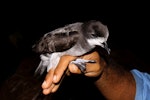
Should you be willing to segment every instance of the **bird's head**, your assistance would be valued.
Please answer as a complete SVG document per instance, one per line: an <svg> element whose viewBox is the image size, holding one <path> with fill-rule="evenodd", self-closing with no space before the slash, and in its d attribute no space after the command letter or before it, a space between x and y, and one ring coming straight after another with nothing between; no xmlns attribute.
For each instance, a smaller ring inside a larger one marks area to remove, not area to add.
<svg viewBox="0 0 150 100"><path fill-rule="evenodd" d="M86 21L83 25L82 23L82 30L83 34L87 39L90 44L95 45L100 45L102 43L107 41L109 34L107 26L106 26L100 22L98 21L92 20L87 22Z"/></svg>
<svg viewBox="0 0 150 100"><path fill-rule="evenodd" d="M103 24L99 21L92 20L87 22L86 22L82 24L82 30L83 34L87 39L88 44L92 46L100 46L106 49L108 52L108 54L110 50L107 46L107 41L109 34L109 32L107 26Z"/></svg>

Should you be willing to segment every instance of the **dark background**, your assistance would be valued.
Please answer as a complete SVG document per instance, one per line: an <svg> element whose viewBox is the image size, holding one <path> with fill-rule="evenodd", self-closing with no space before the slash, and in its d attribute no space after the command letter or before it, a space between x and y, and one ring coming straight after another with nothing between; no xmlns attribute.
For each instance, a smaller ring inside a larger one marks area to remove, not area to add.
<svg viewBox="0 0 150 100"><path fill-rule="evenodd" d="M130 53L123 53L116 55L120 57L119 59L130 60L133 55L136 60L137 58L137 65L140 61L139 67L140 70L149 72L149 58L150 53L149 52L149 40L150 42L149 33L150 35L149 24L150 20L149 9L147 3L135 2L134 3L128 2L129 3L122 2L117 4L118 3L111 4L113 3L99 3L95 5L90 4L89 6L85 4L83 5L73 4L75 5L67 5L58 6L57 4L49 3L46 5L41 5L31 4L27 5L23 3L14 5L10 4L2 7L0 22L1 20L0 43L1 62L0 69L0 77L1 83L6 80L14 74L20 63L24 58L29 57L33 54L32 50L32 46L35 42L37 40L46 33L56 28L75 22L79 21L98 20L104 24L108 26L109 32L110 33L108 41L108 45L112 50L117 51L126 51ZM125 59L123 58L125 55Z"/></svg>

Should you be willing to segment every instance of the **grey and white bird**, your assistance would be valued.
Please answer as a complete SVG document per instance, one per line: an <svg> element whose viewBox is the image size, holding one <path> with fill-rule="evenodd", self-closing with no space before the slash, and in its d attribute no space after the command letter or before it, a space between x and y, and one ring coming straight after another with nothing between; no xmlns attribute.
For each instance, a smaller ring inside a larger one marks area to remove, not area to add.
<svg viewBox="0 0 150 100"><path fill-rule="evenodd" d="M33 50L34 48L35 52L40 53L40 56L41 60L35 72L42 74L47 68L47 73L50 69L54 68L55 69L59 61L61 56L65 55L80 56L85 54L89 52L95 48L97 46L99 46L105 49L108 53L109 55L110 51L110 50L107 45L107 41L109 34L109 32L107 26L103 24L99 21L93 20L89 20L91 21L83 22L77 22L70 24L66 25L63 27L58 28L52 31L45 34L44 35L38 42L33 45ZM76 64L80 69L83 73L86 69L86 63L92 63L96 61L91 60L79 59L75 59L77 60L70 62Z"/></svg>

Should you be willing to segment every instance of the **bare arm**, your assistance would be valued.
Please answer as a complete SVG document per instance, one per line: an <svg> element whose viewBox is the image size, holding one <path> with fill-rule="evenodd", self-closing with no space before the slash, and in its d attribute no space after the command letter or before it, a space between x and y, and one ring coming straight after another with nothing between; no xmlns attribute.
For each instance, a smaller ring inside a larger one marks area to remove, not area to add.
<svg viewBox="0 0 150 100"><path fill-rule="evenodd" d="M117 64L112 61L110 61L109 64L106 64L100 78L95 82L95 84L97 87L105 97L109 100L134 100L135 95L136 87L135 81L131 73L128 71L124 69L123 68L123 67Z"/></svg>
<svg viewBox="0 0 150 100"><path fill-rule="evenodd" d="M92 64L88 63L86 67L87 68L86 71L85 76L90 77L94 77L98 79L95 82L95 84L102 94L109 100L134 100L135 92L135 82L133 77L131 73L130 72L123 69L122 68L122 67L116 64L112 61L111 61L108 63L106 63L104 59L103 60L97 52L92 52L92 53L82 56L81 58L90 60L94 60L97 62ZM45 95L57 91L58 88L60 84L59 84L61 79L67 68L69 68L69 71L72 73L81 74L80 70L73 64L69 64L70 62L71 61L77 58L78 57L67 56L63 56L60 61L56 69L55 70L51 70L47 75L44 83L42 84L43 92Z"/></svg>

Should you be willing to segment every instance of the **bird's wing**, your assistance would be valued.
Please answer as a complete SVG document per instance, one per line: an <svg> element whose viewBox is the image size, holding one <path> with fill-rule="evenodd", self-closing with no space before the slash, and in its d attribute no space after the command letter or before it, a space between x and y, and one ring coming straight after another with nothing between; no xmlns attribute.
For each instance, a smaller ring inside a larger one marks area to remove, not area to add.
<svg viewBox="0 0 150 100"><path fill-rule="evenodd" d="M69 31L71 32L66 33L68 32L62 33L56 33L54 34L48 33L42 37L41 38L33 47L34 51L41 54L43 53L47 53L60 52L64 51L68 49L69 49L75 45L78 40L79 36L80 38L80 33L77 31Z"/></svg>
<svg viewBox="0 0 150 100"><path fill-rule="evenodd" d="M48 35L51 33L47 33L47 36L46 37L42 37L42 38L37 44L36 43L34 48L35 50L35 51L41 54L41 59L40 63L35 72L36 73L44 74L43 73L47 68L47 71L51 69L53 67L51 66L56 67L57 63L59 60L57 62L55 61L54 60L55 56L53 56L52 57L53 53L57 53L56 54L66 50L69 49L75 45L78 40L80 36L79 34L80 34L79 32L75 31L71 31L68 33L56 33L52 35ZM50 55L52 55L50 56L45 56L42 54L46 53Z"/></svg>

